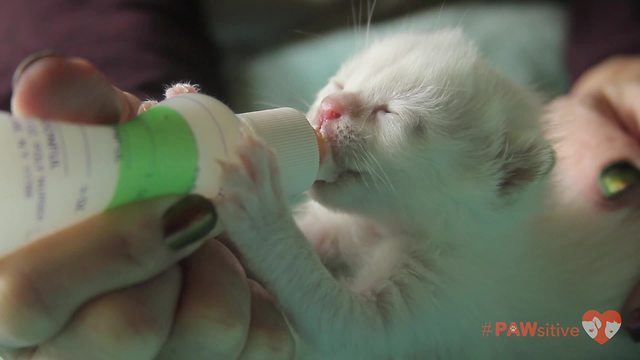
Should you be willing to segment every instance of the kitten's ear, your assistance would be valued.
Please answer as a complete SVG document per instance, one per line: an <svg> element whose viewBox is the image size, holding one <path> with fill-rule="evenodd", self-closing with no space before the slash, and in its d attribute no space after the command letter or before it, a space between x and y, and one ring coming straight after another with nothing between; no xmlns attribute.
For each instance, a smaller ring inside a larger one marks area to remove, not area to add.
<svg viewBox="0 0 640 360"><path fill-rule="evenodd" d="M497 97L501 115L502 129L502 137L499 159L500 164L498 186L498 190L502 195L507 195L527 185L542 179L550 173L555 164L555 153L549 141L545 136L543 117L544 111L544 100L540 95L516 84L497 74L493 73L496 88L501 96Z"/></svg>
<svg viewBox="0 0 640 360"><path fill-rule="evenodd" d="M501 178L498 186L501 193L506 195L521 187L545 177L553 169L555 162L555 153L551 145L538 129L521 129L518 131L507 132L503 150L504 156L501 171Z"/></svg>

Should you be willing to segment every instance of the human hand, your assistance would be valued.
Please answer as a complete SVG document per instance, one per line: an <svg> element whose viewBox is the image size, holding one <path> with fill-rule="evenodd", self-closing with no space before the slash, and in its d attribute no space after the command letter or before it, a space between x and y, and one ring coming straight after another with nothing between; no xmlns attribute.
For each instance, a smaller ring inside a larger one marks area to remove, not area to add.
<svg viewBox="0 0 640 360"><path fill-rule="evenodd" d="M619 210L629 209L636 211L640 202L640 131L640 57L614 57L595 66L578 79L570 94L555 101L548 116L550 136L554 140L558 158L554 179L560 183L562 191L558 195L568 197L568 202L585 211L597 212L598 216L592 219L609 219ZM629 293L621 309L625 325L634 341L640 341L640 285L636 284ZM613 217L615 222L622 219Z"/></svg>
<svg viewBox="0 0 640 360"><path fill-rule="evenodd" d="M584 205L606 210L637 204L640 199L640 124L640 57L615 57L595 66L581 77L568 95L558 99L550 106L550 136L554 139L559 160L557 168L557 180L564 183L563 189L571 189L577 193L566 193L580 206Z"/></svg>
<svg viewBox="0 0 640 360"><path fill-rule="evenodd" d="M246 279L243 269L228 249L216 240L198 241L211 227L215 216L208 201L190 195L176 206L177 197L167 197L123 206L25 246L0 259L0 352L5 359L177 359L291 358L293 344L288 327L268 295L257 283ZM13 111L16 115L105 124L127 121L136 115L141 100L110 85L104 76L86 61L55 56L40 57L19 69L14 84ZM183 243L184 247L174 251L172 244Z"/></svg>

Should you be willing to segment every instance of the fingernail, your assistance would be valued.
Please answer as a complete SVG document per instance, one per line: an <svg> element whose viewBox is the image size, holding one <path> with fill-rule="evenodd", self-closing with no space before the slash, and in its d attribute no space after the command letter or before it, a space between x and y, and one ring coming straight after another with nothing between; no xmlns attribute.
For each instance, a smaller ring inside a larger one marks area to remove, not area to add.
<svg viewBox="0 0 640 360"><path fill-rule="evenodd" d="M213 204L205 198L199 195L188 195L169 208L163 215L162 219L165 243L173 250L179 250L200 240L214 228L217 222L217 215Z"/></svg>
<svg viewBox="0 0 640 360"><path fill-rule="evenodd" d="M49 57L55 57L62 58L66 56L60 52L56 50L51 49L47 49L33 53L22 60L18 65L15 70L13 74L12 81L12 88L16 89L15 88L18 81L27 68L39 60Z"/></svg>
<svg viewBox="0 0 640 360"><path fill-rule="evenodd" d="M618 197L636 187L640 182L640 171L633 165L627 161L621 161L612 164L605 168L601 173L599 179L599 185L601 192L606 198L611 199L615 197Z"/></svg>

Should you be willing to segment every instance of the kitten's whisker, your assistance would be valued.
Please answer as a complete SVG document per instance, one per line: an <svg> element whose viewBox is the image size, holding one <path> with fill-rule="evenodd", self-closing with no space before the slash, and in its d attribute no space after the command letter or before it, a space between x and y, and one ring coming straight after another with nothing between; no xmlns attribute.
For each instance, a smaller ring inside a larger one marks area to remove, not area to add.
<svg viewBox="0 0 640 360"><path fill-rule="evenodd" d="M438 14L435 21L435 28L439 28L440 26L441 17L446 1L443 1L438 12Z"/></svg>
<svg viewBox="0 0 640 360"><path fill-rule="evenodd" d="M274 108L291 107L291 105L285 105L272 102L264 101L258 101L254 102L254 105L259 107ZM296 109L301 112L305 113L305 109L306 109L310 108L308 104L304 104L304 109Z"/></svg>
<svg viewBox="0 0 640 360"><path fill-rule="evenodd" d="M355 0L351 0L351 9L353 25L354 37L354 47L357 48L358 46L359 30L359 26L358 21L356 15Z"/></svg>
<svg viewBox="0 0 640 360"><path fill-rule="evenodd" d="M358 127L357 132L361 134L365 126L367 121L368 121L369 117L365 117L361 122Z"/></svg>
<svg viewBox="0 0 640 360"><path fill-rule="evenodd" d="M289 106L306 110L309 109L311 104L309 100L301 95L300 92L295 92L288 81L280 76L273 75L268 78L268 82L275 85L273 88L277 88L279 94L283 94L298 104L281 104L269 103L264 100L252 103L255 105L275 105L278 107ZM250 85L242 86L255 97L260 98L270 98L264 92L260 92L254 87Z"/></svg>
<svg viewBox="0 0 640 360"><path fill-rule="evenodd" d="M323 34L310 32L298 29L299 30L293 30L293 33L307 36L311 38L319 38L323 36L321 35Z"/></svg>
<svg viewBox="0 0 640 360"><path fill-rule="evenodd" d="M456 28L463 28L462 24L469 11L468 7L467 9L465 9L461 17L456 26Z"/></svg>
<svg viewBox="0 0 640 360"><path fill-rule="evenodd" d="M373 181L375 186L378 191L383 192L385 185L380 176L373 165L369 158L369 153L366 152L363 154L367 155L365 161L364 161L366 165L369 170L368 173L371 174L372 178Z"/></svg>
<svg viewBox="0 0 640 360"><path fill-rule="evenodd" d="M350 2L351 8L351 21L353 22L354 30L355 30L357 24L356 19L355 4L355 0L351 0Z"/></svg>
<svg viewBox="0 0 640 360"><path fill-rule="evenodd" d="M368 169L367 173L370 174L374 185L377 190L381 192L384 188L384 184L379 181L380 179L377 173L375 168L373 167L369 158L371 154L366 150L362 144L360 144L361 152L363 156L362 161L364 165Z"/></svg>
<svg viewBox="0 0 640 360"><path fill-rule="evenodd" d="M363 157L362 156L362 161L369 171L367 173L371 174L372 179L376 188L377 189L382 192L386 189L394 194L397 194L397 190L382 167L379 162L373 154L365 149L364 145L361 142L359 145L360 149L360 153Z"/></svg>
<svg viewBox="0 0 640 360"><path fill-rule="evenodd" d="M358 9L358 26L361 30L362 28L362 11L363 7L362 0L359 0Z"/></svg>
<svg viewBox="0 0 640 360"><path fill-rule="evenodd" d="M355 157L354 166L356 171L361 174L361 178L365 186L365 187L370 189L371 187L366 178L368 176L365 176L365 172L363 172L362 163L366 163L362 155L366 152L362 143L358 143L359 151L356 151L354 155Z"/></svg>
<svg viewBox="0 0 640 360"><path fill-rule="evenodd" d="M253 103L255 104L253 105L259 106L263 106L271 108L276 108L283 107L283 105L271 102L265 101L257 101Z"/></svg>
<svg viewBox="0 0 640 360"><path fill-rule="evenodd" d="M360 162L363 162L361 157L358 155L357 157L356 155L355 167L357 172L361 174L364 174L361 167ZM371 187L366 178L368 178L366 176L362 175L361 178L365 186L365 187L370 189Z"/></svg>
<svg viewBox="0 0 640 360"><path fill-rule="evenodd" d="M370 4L368 0L367 1L367 13L368 11L367 17L365 45L369 45L370 26L372 21L373 13L376 3L377 0L373 0L370 7L369 4Z"/></svg>
<svg viewBox="0 0 640 360"><path fill-rule="evenodd" d="M418 94L422 94L430 90L445 90L455 92L469 92L469 90L462 88L457 88L449 86L422 85L410 91L405 92L407 93L395 95L399 98L402 97L406 97L410 98Z"/></svg>
<svg viewBox="0 0 640 360"><path fill-rule="evenodd" d="M367 151L367 154L369 157L373 162L375 166L379 171L379 176L381 177L381 181L387 186L392 193L397 194L397 190L389 178L387 173L381 165L377 158L371 153Z"/></svg>

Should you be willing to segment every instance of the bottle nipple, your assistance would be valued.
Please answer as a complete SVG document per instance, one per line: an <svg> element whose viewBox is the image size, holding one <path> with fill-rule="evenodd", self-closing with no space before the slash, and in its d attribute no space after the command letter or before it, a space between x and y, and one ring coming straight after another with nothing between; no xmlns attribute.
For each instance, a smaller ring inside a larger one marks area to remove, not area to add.
<svg viewBox="0 0 640 360"><path fill-rule="evenodd" d="M315 133L317 142L318 143L319 157L319 162L321 165L326 158L328 147L326 140L321 133L319 129L320 128L314 128Z"/></svg>

